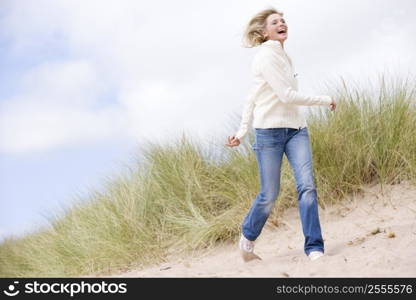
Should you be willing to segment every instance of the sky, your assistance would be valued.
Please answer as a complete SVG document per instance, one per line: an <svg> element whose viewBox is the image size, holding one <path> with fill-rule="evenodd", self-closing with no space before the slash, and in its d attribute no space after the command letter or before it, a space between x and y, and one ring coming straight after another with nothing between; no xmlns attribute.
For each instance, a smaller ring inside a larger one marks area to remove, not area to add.
<svg viewBox="0 0 416 300"><path fill-rule="evenodd" d="M397 74L412 74L416 68L416 3L412 0L301 0L257 1L245 0L213 1L59 0L0 0L0 239L12 235L22 235L44 225L48 215L95 190L103 187L104 179L117 174L136 157L140 157L140 147L147 140L163 144L171 142L184 132L223 152L226 139L237 131L243 106L252 84L250 70L251 60L257 49L242 47L242 36L246 23L257 11L272 6L282 11L289 27L289 37L285 44L285 50L293 61L298 77L300 91L310 95L324 93L323 83L341 77L357 81L378 76L379 72L388 71Z"/></svg>

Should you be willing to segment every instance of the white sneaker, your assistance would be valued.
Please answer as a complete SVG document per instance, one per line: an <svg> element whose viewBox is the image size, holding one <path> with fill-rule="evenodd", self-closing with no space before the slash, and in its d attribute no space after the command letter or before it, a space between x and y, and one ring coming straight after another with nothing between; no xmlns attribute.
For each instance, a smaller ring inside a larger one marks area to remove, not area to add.
<svg viewBox="0 0 416 300"><path fill-rule="evenodd" d="M245 238L242 234L239 243L239 248L243 251L252 253L254 250L254 241L251 241Z"/></svg>
<svg viewBox="0 0 416 300"><path fill-rule="evenodd" d="M258 260L262 260L261 259L258 255L253 252L254 250L254 241L247 240L242 234L239 243L239 247L241 251L241 255L244 261L247 262L258 259Z"/></svg>
<svg viewBox="0 0 416 300"><path fill-rule="evenodd" d="M311 251L308 256L312 261L317 259L323 256L324 255L323 252L319 251Z"/></svg>

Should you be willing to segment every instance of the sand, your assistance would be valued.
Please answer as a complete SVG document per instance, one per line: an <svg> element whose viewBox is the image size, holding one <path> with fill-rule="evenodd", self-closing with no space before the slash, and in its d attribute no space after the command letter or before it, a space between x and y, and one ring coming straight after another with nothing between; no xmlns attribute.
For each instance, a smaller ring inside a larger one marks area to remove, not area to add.
<svg viewBox="0 0 416 300"><path fill-rule="evenodd" d="M255 251L262 259L248 262L243 262L236 244L225 244L209 250L203 250L178 257L172 257L165 263L139 270L132 270L114 275L111 277L416 277L416 187L406 183L395 185L383 186L383 191L379 185L366 188L363 194L350 197L340 204L320 209L321 226L325 243L325 256L315 261L310 261L303 252L303 237L297 208L287 209L282 218L282 225L277 227L266 226L256 242Z"/></svg>

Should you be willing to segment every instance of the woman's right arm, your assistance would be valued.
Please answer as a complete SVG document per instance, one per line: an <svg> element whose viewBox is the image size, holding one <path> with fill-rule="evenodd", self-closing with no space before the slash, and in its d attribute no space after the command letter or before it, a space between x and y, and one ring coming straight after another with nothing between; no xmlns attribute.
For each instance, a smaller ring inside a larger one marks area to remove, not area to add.
<svg viewBox="0 0 416 300"><path fill-rule="evenodd" d="M255 89L253 88L246 101L243 109L242 118L240 124L240 126L235 136L237 138L241 141L247 133L250 126L251 126L253 119L253 112L255 104Z"/></svg>

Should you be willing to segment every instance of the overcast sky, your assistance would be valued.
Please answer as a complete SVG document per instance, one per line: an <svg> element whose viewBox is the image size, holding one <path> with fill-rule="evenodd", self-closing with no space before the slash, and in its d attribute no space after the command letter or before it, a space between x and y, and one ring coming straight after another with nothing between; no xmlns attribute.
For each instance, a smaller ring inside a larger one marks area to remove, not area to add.
<svg viewBox="0 0 416 300"><path fill-rule="evenodd" d="M243 48L240 42L245 24L257 11L271 5L283 11L289 27L289 36L284 48L294 61L301 91L311 94L323 93L323 82L342 76L356 80L375 77L383 70L404 74L412 73L416 66L416 2L412 0L316 0L251 1L247 0L211 1L61 0L0 0L0 236L32 229L43 222L45 214L72 200L75 193L98 187L105 177L117 172L145 139L168 143L184 131L221 147L226 141L226 136L236 133L238 124L229 123L233 114L239 116L251 86L250 63L256 49Z"/></svg>

